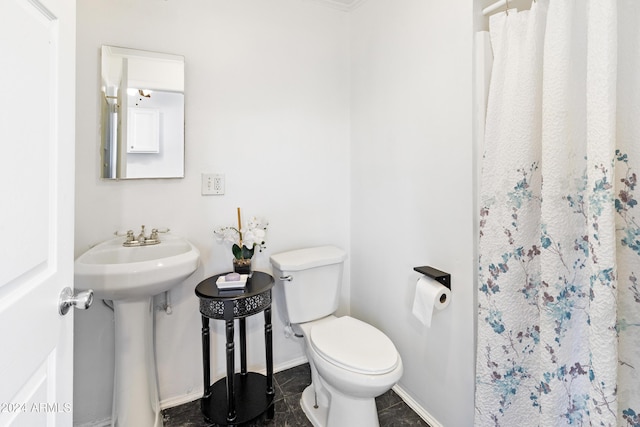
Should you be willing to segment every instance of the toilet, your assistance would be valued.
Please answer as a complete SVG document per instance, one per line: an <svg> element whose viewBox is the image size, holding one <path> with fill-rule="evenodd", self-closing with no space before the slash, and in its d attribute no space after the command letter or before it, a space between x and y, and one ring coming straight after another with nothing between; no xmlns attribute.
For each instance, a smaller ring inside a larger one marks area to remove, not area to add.
<svg viewBox="0 0 640 427"><path fill-rule="evenodd" d="M403 372L402 360L391 340L382 332L371 325L349 316L336 317L342 279L343 264L346 257L346 252L334 246L323 246L290 251L272 255L270 259L273 268L277 286L284 296L284 315L297 337L303 337L306 355L311 369L312 383L302 392L301 405L307 417L315 427L379 427L375 398L389 390L400 378Z"/></svg>

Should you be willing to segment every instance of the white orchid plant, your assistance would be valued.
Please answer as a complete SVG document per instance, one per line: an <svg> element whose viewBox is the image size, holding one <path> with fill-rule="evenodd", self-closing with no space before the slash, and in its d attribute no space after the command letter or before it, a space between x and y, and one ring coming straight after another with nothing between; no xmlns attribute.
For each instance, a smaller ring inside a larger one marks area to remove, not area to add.
<svg viewBox="0 0 640 427"><path fill-rule="evenodd" d="M219 242L227 242L232 244L232 252L235 258L239 260L252 258L256 249L260 252L266 248L266 239L265 239L268 222L253 216L247 223L245 228L241 226L240 209L238 207L238 228L231 226L217 228L214 232Z"/></svg>

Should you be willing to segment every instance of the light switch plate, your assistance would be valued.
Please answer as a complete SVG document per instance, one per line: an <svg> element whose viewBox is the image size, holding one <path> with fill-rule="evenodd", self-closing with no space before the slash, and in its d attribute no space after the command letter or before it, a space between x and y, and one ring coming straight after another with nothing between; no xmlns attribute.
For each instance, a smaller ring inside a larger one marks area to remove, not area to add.
<svg viewBox="0 0 640 427"><path fill-rule="evenodd" d="M223 195L225 192L225 179L224 174L214 173L202 173L201 195Z"/></svg>

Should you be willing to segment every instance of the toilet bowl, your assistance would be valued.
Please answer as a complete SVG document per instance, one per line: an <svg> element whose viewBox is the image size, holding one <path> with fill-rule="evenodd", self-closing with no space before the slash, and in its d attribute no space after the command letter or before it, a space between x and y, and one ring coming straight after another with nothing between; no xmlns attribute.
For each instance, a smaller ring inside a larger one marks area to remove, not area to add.
<svg viewBox="0 0 640 427"><path fill-rule="evenodd" d="M338 305L338 298L342 275L342 265L347 254L333 245L292 251L274 255L270 258L277 281L283 292L286 317L297 335L304 338L305 352L311 368L312 383L304 390L300 404L307 417L315 427L379 427L375 398L389 390L401 377L403 372L402 360L393 343L384 333L371 325L349 316L338 317L334 315Z"/></svg>
<svg viewBox="0 0 640 427"><path fill-rule="evenodd" d="M368 324L348 316L340 317L329 316L319 320L299 325L304 334L306 353L313 370L317 371L318 386L312 382L303 395L301 407L314 426L345 427L379 427L375 398L389 390L402 377L403 367L401 359L391 340L379 330Z"/></svg>
<svg viewBox="0 0 640 427"><path fill-rule="evenodd" d="M310 338L306 341L315 364L322 378L337 389L355 397L375 397L385 392L398 381L402 373L402 363L395 347L389 338L380 331L372 326L349 316L339 317L330 316L326 321L316 323L307 329L303 324L303 330L310 329Z"/></svg>

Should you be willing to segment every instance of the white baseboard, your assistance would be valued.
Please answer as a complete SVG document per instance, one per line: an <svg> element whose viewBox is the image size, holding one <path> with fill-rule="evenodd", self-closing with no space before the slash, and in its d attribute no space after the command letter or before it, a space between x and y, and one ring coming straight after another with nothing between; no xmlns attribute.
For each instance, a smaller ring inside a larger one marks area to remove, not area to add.
<svg viewBox="0 0 640 427"><path fill-rule="evenodd" d="M161 410L163 410L174 407L189 403L195 400L202 398L203 394L203 389L198 390L185 395L175 396L171 398L165 399L160 402L160 406Z"/></svg>
<svg viewBox="0 0 640 427"><path fill-rule="evenodd" d="M404 402L426 422L428 423L430 427L443 427L441 423L440 423L415 401L402 387L396 384L392 389Z"/></svg>
<svg viewBox="0 0 640 427"><path fill-rule="evenodd" d="M204 390L200 389L198 391L190 393L186 395L176 396L171 398L165 399L160 402L160 406L162 410L188 403L201 398ZM298 366L307 362L306 356L301 356L301 357L288 361L282 363L274 366L274 373L276 373ZM266 367L253 371L264 375L266 372ZM94 427L92 426L77 426L80 427Z"/></svg>
<svg viewBox="0 0 640 427"><path fill-rule="evenodd" d="M300 356L298 358L278 364L277 366L274 366L274 373L276 373L289 369L293 368L306 363L308 362L306 356ZM266 370L263 370L263 374L264 372Z"/></svg>

